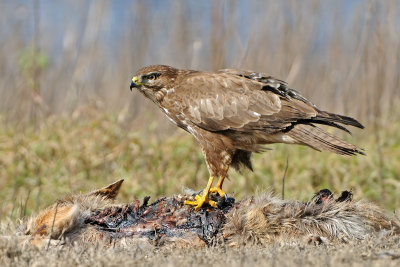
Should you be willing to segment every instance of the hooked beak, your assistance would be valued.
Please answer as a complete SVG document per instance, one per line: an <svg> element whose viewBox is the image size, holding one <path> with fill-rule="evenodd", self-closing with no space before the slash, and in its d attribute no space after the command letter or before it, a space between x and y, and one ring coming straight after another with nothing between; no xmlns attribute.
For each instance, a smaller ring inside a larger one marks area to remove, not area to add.
<svg viewBox="0 0 400 267"><path fill-rule="evenodd" d="M132 90L132 88L137 87L141 85L142 84L138 82L138 80L137 76L134 76L131 81L130 88L131 92Z"/></svg>

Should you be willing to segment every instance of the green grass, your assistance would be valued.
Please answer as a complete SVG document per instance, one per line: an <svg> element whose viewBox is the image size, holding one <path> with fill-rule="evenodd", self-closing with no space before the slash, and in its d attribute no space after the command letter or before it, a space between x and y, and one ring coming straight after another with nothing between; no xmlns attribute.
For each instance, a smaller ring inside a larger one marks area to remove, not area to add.
<svg viewBox="0 0 400 267"><path fill-rule="evenodd" d="M198 145L192 136L180 130L168 135L160 135L156 127L134 132L119 123L116 116L107 113L76 119L57 117L50 117L39 127L15 127L0 122L0 218L17 218L41 209L68 193L78 193L101 187L118 179L125 179L119 199L124 202L149 195L153 197L181 193L185 187L193 189L200 189L205 185L208 178L208 172ZM271 150L253 157L255 173L245 171L242 175L231 170L229 180L225 182L224 189L239 199L263 191L273 191L280 195L287 156L289 161L285 187L285 197L307 200L319 189L328 188L337 192L351 188L357 199L366 198L390 210L396 209L400 203L400 164L399 160L400 140L400 122L396 122L387 127L381 127L379 131L367 130L354 130L354 135L344 137L365 149L367 156L345 157L325 152L321 153L306 147L282 145L273 145Z"/></svg>

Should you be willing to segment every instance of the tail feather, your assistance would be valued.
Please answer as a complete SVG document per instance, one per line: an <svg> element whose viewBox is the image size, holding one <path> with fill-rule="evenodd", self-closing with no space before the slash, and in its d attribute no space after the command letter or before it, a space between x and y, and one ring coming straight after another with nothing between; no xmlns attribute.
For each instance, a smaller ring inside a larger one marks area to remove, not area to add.
<svg viewBox="0 0 400 267"><path fill-rule="evenodd" d="M317 110L319 111L318 115L312 119L314 122L319 123L324 122L339 123L347 125L349 125L363 129L364 127L362 124L355 119L350 117L336 114L324 111Z"/></svg>
<svg viewBox="0 0 400 267"><path fill-rule="evenodd" d="M345 127L335 122L331 121L322 120L318 120L312 119L312 123L321 124L334 127L344 131L351 135L352 134L350 130L349 130ZM299 120L298 119L297 124L302 124L302 123L306 124L310 124L310 120Z"/></svg>
<svg viewBox="0 0 400 267"><path fill-rule="evenodd" d="M330 151L338 154L345 155L365 154L361 149L338 138L328 133L322 129L312 124L297 124L286 134L288 135L296 140L300 143L311 147L319 151L324 150Z"/></svg>

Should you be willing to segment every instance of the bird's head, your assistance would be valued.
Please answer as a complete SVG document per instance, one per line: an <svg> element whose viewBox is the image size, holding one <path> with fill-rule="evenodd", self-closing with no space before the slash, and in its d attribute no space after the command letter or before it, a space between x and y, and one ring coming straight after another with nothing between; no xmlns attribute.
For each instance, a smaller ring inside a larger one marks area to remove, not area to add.
<svg viewBox="0 0 400 267"><path fill-rule="evenodd" d="M172 87L178 74L178 70L172 67L164 65L151 65L153 66L148 66L141 69L134 75L131 81L130 88L131 92L133 88L136 88L146 96L155 102L159 99L157 92L163 89L167 90Z"/></svg>

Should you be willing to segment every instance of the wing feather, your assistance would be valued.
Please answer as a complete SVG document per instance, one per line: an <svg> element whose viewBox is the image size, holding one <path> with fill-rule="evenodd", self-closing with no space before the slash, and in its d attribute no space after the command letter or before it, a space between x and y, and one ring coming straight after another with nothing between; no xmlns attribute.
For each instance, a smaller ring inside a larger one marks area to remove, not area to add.
<svg viewBox="0 0 400 267"><path fill-rule="evenodd" d="M317 112L315 108L307 103L300 100L287 98L268 90L265 90L265 84L256 80L244 77L227 72L211 73L197 72L199 73L192 73L180 81L177 92L182 92L185 109L183 113L189 120L200 127L210 131L234 130L247 131L258 129L282 130L290 122L315 116Z"/></svg>

